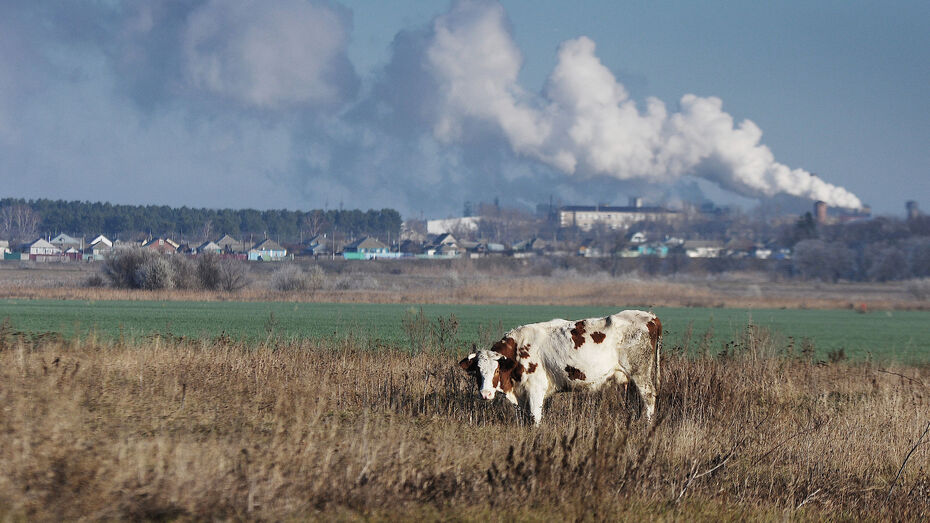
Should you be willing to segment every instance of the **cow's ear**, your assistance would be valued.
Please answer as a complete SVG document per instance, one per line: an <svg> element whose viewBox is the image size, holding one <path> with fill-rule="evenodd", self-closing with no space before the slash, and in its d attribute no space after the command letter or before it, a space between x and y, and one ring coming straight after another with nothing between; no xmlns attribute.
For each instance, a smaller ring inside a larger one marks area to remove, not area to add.
<svg viewBox="0 0 930 523"><path fill-rule="evenodd" d="M517 364L514 360L507 357L499 357L498 364L501 371L504 372L510 371L515 368Z"/></svg>
<svg viewBox="0 0 930 523"><path fill-rule="evenodd" d="M464 370L469 370L474 364L477 361L475 353L470 354L459 362L459 366Z"/></svg>

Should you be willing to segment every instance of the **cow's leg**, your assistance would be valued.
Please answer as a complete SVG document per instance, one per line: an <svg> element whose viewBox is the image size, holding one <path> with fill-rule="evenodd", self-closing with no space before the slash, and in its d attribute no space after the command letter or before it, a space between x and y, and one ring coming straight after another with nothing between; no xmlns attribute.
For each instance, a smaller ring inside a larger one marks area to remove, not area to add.
<svg viewBox="0 0 930 523"><path fill-rule="evenodd" d="M652 421L655 410L656 398L656 393L652 386L647 384L641 384L637 380L636 385L644 405L647 421Z"/></svg>
<svg viewBox="0 0 930 523"><path fill-rule="evenodd" d="M530 412L533 417L534 423L538 426L541 422L543 406L545 399L545 389L539 386L533 387L527 387L527 406Z"/></svg>

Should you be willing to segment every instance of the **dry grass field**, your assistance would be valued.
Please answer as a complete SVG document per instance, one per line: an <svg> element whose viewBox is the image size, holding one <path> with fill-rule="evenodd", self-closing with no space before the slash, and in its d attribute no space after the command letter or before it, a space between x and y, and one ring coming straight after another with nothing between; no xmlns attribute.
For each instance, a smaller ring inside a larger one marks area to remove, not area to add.
<svg viewBox="0 0 930 523"><path fill-rule="evenodd" d="M386 261L382 262L347 261L293 262L304 267L314 263L324 268L325 280L322 288L309 291L285 292L274 290L270 282L283 264L248 264L249 286L233 293L191 290L146 291L85 286L90 276L100 272L100 263L45 264L28 262L0 262L0 298L99 300L262 301L303 301L314 302L566 305L610 306L620 303L636 303L658 307L800 308L824 309L853 308L864 304L870 309L930 309L930 280L880 283L858 282L828 283L778 279L767 273L743 272L697 275L649 276L630 273L612 275L593 260L570 260L580 268L553 269L547 260L497 260L492 259L413 262Z"/></svg>
<svg viewBox="0 0 930 523"><path fill-rule="evenodd" d="M0 520L116 519L120 520L291 519L346 520L442 519L463 520L591 520L637 518L692 520L926 520L930 515L930 369L923 367L878 368L868 363L812 364L803 357L782 354L767 332L750 329L723 355L686 359L673 352L663 358L658 421L651 426L638 416L637 400L617 389L586 395L558 395L550 401L542 426L535 429L500 399L490 405L476 398L473 387L452 356L431 350L413 355L389 349L378 352L362 350L351 342L268 341L249 347L229 339L175 340L156 337L132 345L18 335L9 328L0 333Z"/></svg>

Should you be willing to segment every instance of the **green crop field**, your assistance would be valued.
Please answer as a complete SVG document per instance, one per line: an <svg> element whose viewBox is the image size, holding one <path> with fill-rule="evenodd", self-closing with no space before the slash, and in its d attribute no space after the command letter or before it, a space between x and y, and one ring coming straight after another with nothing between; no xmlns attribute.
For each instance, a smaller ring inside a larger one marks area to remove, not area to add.
<svg viewBox="0 0 930 523"><path fill-rule="evenodd" d="M0 319L7 319L14 330L30 333L59 333L67 338L86 335L92 331L102 338L138 338L155 334L192 337L215 337L224 333L234 339L255 340L269 336L318 338L336 341L350 337L369 346L410 347L410 342L402 320L419 312L422 307L399 304L338 304L263 302L209 302L14 300L0 300ZM725 343L734 339L751 323L768 329L784 338L785 347L793 340L796 352L804 343L812 343L820 357L842 348L846 355L855 359L872 358L910 363L930 363L930 311L877 311L862 315L850 310L800 310L693 308L657 308L656 312L665 326L665 345L669 348L681 345L690 338L690 347L698 346L705 333L712 334L710 350L717 353ZM423 315L435 324L437 318L454 316L458 321L454 347L462 349L518 325L560 317L568 319L602 316L620 309L600 307L478 305L422 305Z"/></svg>

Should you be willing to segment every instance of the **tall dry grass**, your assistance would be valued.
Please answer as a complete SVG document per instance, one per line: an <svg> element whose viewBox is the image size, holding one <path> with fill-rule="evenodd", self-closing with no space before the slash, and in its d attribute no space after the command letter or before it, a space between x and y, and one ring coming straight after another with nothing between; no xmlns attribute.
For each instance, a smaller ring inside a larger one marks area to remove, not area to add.
<svg viewBox="0 0 930 523"><path fill-rule="evenodd" d="M0 519L354 519L612 519L636 517L715 520L772 519L925 519L930 515L929 436L921 436L930 418L930 371L925 368L879 368L870 364L816 364L802 355L785 354L777 338L751 328L722 353L687 359L671 350L664 360L658 419L651 427L639 418L636 397L617 388L594 394L556 395L547 407L542 427L536 429L500 399L490 404L479 400L453 356L432 351L411 355L396 349L363 350L351 339L317 342L271 339L252 347L228 339L176 340L156 337L133 345L19 335L6 328L0 335Z"/></svg>

